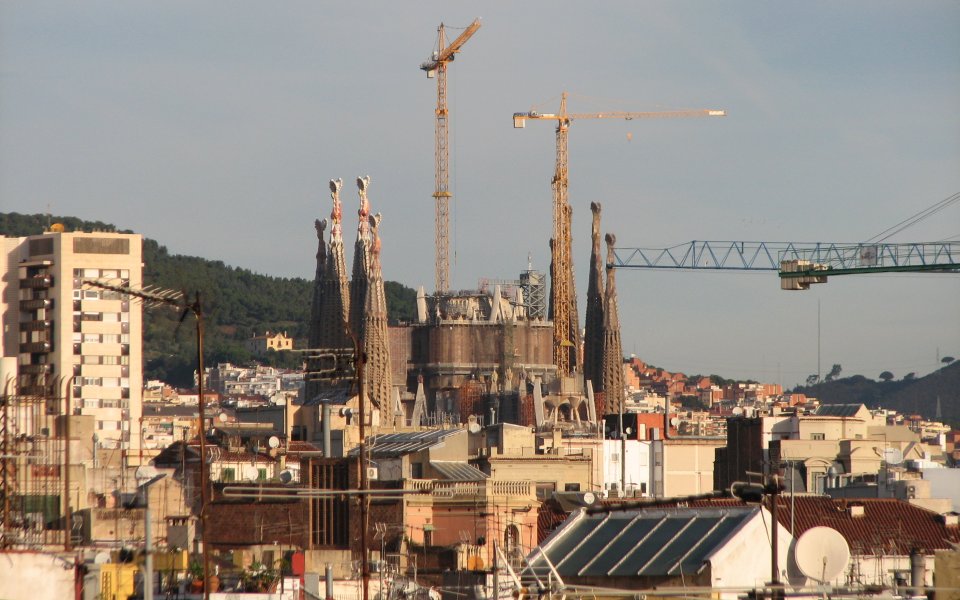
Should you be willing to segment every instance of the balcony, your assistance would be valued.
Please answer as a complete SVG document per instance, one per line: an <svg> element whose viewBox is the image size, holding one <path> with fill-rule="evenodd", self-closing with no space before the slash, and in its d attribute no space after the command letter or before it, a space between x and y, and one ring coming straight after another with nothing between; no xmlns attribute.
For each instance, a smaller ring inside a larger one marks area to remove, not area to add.
<svg viewBox="0 0 960 600"><path fill-rule="evenodd" d="M474 481L455 481L439 480L409 479L404 481L404 489L417 490L431 490L434 494L442 497L465 496L536 496L535 485L529 481L492 480Z"/></svg>
<svg viewBox="0 0 960 600"><path fill-rule="evenodd" d="M47 353L51 352L53 347L51 342L33 342L31 343L24 343L20 344L20 353L28 353L32 354L43 353Z"/></svg>
<svg viewBox="0 0 960 600"><path fill-rule="evenodd" d="M47 331L51 329L52 325L52 321L48 320L35 320L31 321L20 322L20 331Z"/></svg>
<svg viewBox="0 0 960 600"><path fill-rule="evenodd" d="M53 369L51 364L30 364L26 365L20 365L18 368L20 373L33 375L40 374L45 374L52 373Z"/></svg>
<svg viewBox="0 0 960 600"><path fill-rule="evenodd" d="M53 277L50 275L37 275L20 280L20 289L50 289L53 285Z"/></svg>
<svg viewBox="0 0 960 600"><path fill-rule="evenodd" d="M21 300L19 304L21 311L31 311L41 309L49 309L53 307L53 299L32 299L28 300Z"/></svg>

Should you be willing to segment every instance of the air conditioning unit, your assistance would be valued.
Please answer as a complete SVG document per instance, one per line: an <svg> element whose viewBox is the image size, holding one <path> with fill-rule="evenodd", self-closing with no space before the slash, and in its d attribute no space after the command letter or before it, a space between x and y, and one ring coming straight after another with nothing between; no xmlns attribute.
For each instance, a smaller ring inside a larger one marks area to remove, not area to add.
<svg viewBox="0 0 960 600"><path fill-rule="evenodd" d="M378 480L378 467L366 467L366 476L368 480Z"/></svg>

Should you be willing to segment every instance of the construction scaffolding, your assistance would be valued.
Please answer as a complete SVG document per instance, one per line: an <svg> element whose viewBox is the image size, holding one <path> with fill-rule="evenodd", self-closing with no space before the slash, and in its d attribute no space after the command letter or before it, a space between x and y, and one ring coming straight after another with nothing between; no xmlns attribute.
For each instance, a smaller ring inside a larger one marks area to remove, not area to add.
<svg viewBox="0 0 960 600"><path fill-rule="evenodd" d="M69 548L72 540L65 533L72 530L68 509L69 474L66 466L69 462L69 449L66 443L68 420L65 416L68 400L67 396L42 396L17 394L11 381L5 385L0 414L0 515L0 549L27 549L59 545ZM62 386L54 385L54 391Z"/></svg>

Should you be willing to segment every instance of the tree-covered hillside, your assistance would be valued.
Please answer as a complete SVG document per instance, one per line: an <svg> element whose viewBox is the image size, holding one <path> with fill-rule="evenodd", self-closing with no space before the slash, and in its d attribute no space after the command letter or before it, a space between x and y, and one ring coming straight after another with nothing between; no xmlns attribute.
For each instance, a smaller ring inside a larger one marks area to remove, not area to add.
<svg viewBox="0 0 960 600"><path fill-rule="evenodd" d="M305 346L312 296L313 282L302 278L273 277L197 257L170 254L166 247L146 237L143 242L144 285L185 291L192 297L199 291L205 316L205 361L210 365L218 362L247 363L253 359L244 347L245 339L265 331L284 332L296 339L300 347ZM178 325L179 315L174 310L152 309L144 313L144 378L158 379L185 386L191 385L196 363L195 337L191 320ZM0 213L0 235L15 237L41 234L52 223L62 223L67 231L123 231L110 224L85 221L72 217ZM384 286L391 321L412 321L416 314L416 291L389 280ZM296 353L270 353L266 360L271 364L294 367L300 364Z"/></svg>
<svg viewBox="0 0 960 600"><path fill-rule="evenodd" d="M908 373L898 380L887 372L881 373L879 382L860 375L824 382L809 386L798 386L794 391L818 398L821 402L831 404L862 403L871 408L881 407L907 414L919 414L928 419L936 419L938 399L940 406L940 414L943 421L955 426L960 425L960 360L949 364L923 377L915 377L913 373Z"/></svg>

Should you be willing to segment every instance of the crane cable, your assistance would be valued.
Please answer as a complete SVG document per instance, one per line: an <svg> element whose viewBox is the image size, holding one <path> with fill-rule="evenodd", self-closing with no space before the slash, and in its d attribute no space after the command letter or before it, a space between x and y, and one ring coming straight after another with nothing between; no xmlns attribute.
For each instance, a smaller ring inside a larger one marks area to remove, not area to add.
<svg viewBox="0 0 960 600"><path fill-rule="evenodd" d="M866 241L870 243L877 242L877 243L885 241L894 235L919 222L937 213L960 200L960 191L946 198L919 212L874 236Z"/></svg>

